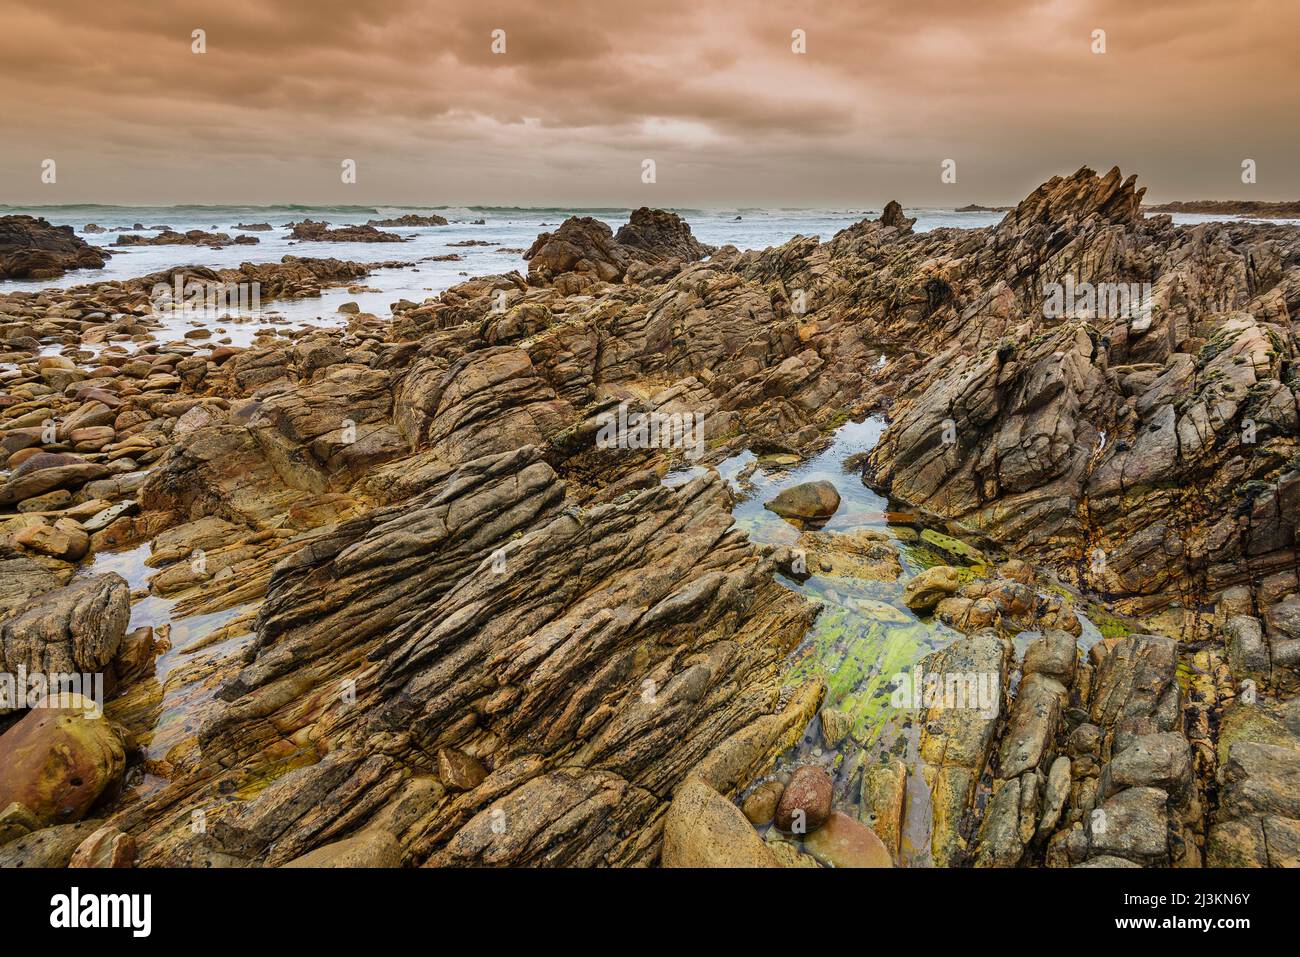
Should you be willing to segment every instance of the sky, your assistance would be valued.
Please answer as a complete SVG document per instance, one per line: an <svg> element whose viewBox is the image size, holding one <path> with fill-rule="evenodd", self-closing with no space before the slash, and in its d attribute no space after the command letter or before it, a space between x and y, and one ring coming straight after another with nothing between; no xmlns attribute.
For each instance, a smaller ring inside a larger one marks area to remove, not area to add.
<svg viewBox="0 0 1300 957"><path fill-rule="evenodd" d="M466 3L411 0L0 0L0 204L318 203L322 204L876 208L893 197L910 206L1015 203L1046 178L1087 166L1138 174L1150 202L1201 199L1300 199L1298 100L1300 5L1292 0L807 0L475 0ZM1256 183L1242 183L1242 161L1255 160ZM945 159L954 163L955 182L942 181ZM343 182L346 160L355 163L355 182ZM205 52L194 52L196 30L203 30ZM654 182L645 182L645 160L654 161ZM53 159L54 183L41 180Z"/></svg>

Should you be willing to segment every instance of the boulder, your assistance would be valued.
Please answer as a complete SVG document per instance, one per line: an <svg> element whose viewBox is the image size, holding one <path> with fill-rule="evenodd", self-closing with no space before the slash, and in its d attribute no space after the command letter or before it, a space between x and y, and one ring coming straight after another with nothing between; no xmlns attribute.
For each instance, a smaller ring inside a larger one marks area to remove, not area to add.
<svg viewBox="0 0 1300 957"><path fill-rule="evenodd" d="M120 783L125 765L125 747L121 731L100 714L94 717L96 703L78 695L67 695L61 700L67 707L33 709L0 737L0 765L6 770L0 778L0 808L16 802L28 809L42 827L79 821L100 798Z"/></svg>
<svg viewBox="0 0 1300 957"><path fill-rule="evenodd" d="M661 863L663 867L767 868L780 866L765 843L736 806L698 779L688 779L677 790L664 818Z"/></svg>
<svg viewBox="0 0 1300 957"><path fill-rule="evenodd" d="M90 550L91 540L80 524L70 519L59 519L52 525L41 524L30 526L19 531L14 537L16 543L33 552L68 562L79 562Z"/></svg>
<svg viewBox="0 0 1300 957"><path fill-rule="evenodd" d="M104 825L95 831L79 845L67 865L73 868L133 868L136 851L134 838L111 825Z"/></svg>
<svg viewBox="0 0 1300 957"><path fill-rule="evenodd" d="M907 607L916 612L923 612L931 610L944 598L955 593L960 586L961 580L959 570L950 566L940 565L924 569L908 581L904 587L903 597Z"/></svg>
<svg viewBox="0 0 1300 957"><path fill-rule="evenodd" d="M777 805L784 790L784 784L778 780L774 779L762 783L743 801L742 810L746 818L756 827L763 827L771 823L775 814Z"/></svg>
<svg viewBox="0 0 1300 957"><path fill-rule="evenodd" d="M822 480L795 485L782 491L763 506L785 518L790 518L806 521L826 519L834 515L840 504L841 499L835 486L829 481Z"/></svg>
<svg viewBox="0 0 1300 957"><path fill-rule="evenodd" d="M809 834L803 841L803 849L823 864L838 868L891 868L893 864L889 850L871 828L839 811L832 811L818 829Z"/></svg>
<svg viewBox="0 0 1300 957"><path fill-rule="evenodd" d="M76 674L102 672L116 655L130 618L130 593L125 580L115 573L76 578L71 584L45 592L16 608L0 629L0 670L15 672L21 665L29 672Z"/></svg>
<svg viewBox="0 0 1300 957"><path fill-rule="evenodd" d="M833 788L830 775L820 766L804 765L795 770L786 786L776 807L774 822L778 829L786 833L809 834L822 825L830 814Z"/></svg>
<svg viewBox="0 0 1300 957"><path fill-rule="evenodd" d="M368 828L348 838L324 845L281 865L286 868L395 868L401 866L400 848L394 837L388 832L378 828Z"/></svg>

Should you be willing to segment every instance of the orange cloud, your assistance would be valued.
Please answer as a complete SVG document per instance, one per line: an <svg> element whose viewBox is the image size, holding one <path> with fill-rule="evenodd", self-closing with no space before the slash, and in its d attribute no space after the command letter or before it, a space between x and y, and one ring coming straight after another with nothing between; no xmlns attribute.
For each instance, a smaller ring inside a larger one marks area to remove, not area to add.
<svg viewBox="0 0 1300 957"><path fill-rule="evenodd" d="M6 142L0 154L0 203L136 202L508 203L688 206L878 204L895 195L909 205L1015 201L1047 176L1087 165L1137 170L1154 200L1204 198L1288 199L1300 196L1294 104L1298 68L1292 50L1300 9L1290 2L1063 0L894 0L874 3L596 2L589 0L352 3L339 0L178 0L107 4L99 0L9 0L0 39ZM1259 184L1244 187L1237 172L1244 157L1258 161ZM40 184L40 162L49 156L60 163L57 185ZM358 182L346 187L337 174L342 158L357 160ZM958 183L940 184L940 162L957 161ZM640 183L643 158L656 159L658 183ZM806 31L807 54L791 52L791 30ZM206 30L207 53L190 52L194 29ZM1106 54L1089 51L1095 29L1106 31ZM506 31L506 53L490 50L495 29Z"/></svg>

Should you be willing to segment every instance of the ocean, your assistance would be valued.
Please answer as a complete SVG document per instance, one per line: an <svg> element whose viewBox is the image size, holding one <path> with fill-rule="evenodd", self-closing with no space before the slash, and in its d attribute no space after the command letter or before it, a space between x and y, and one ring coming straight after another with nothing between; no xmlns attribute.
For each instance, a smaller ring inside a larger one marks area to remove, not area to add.
<svg viewBox="0 0 1300 957"><path fill-rule="evenodd" d="M421 302L470 277L527 270L522 254L540 233L555 228L568 216L593 216L616 229L627 221L631 209L591 208L325 206L154 206L69 205L24 208L0 205L0 215L19 213L40 216L57 225L72 225L87 242L112 249L114 255L102 270L77 270L54 280L0 282L0 292L46 289L133 278L178 266L233 267L245 262L278 262L283 256L330 257L367 263L397 261L411 265L377 270L361 281L370 291L353 294L340 287L311 300L263 302L261 316L284 324L338 323L337 306L354 300L362 310L387 318L390 305L400 299ZM797 235L831 238L836 232L863 219L879 217L879 209L736 209L676 209L701 241L714 245L732 244L742 249L761 249L782 244ZM410 239L400 244L289 241L286 223L310 218L344 226L408 214L437 214L451 221L446 227L384 228ZM137 222L145 227L166 226L182 232L195 229L238 235L238 223L270 223L272 230L246 233L260 239L258 245L235 245L220 249L190 246L112 247L121 229L129 231ZM996 224L1004 214L997 212L957 212L951 209L919 208L905 210L917 220L916 231L947 227L973 228ZM1174 222L1193 223L1213 219L1202 215L1179 215ZM98 235L82 232L91 222L110 231ZM453 252L461 258L456 261L432 261Z"/></svg>

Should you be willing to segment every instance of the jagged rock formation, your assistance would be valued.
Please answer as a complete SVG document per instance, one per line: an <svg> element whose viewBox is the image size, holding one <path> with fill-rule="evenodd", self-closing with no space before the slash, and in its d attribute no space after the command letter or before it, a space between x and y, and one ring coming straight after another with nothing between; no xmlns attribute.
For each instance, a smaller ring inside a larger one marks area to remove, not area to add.
<svg viewBox="0 0 1300 957"><path fill-rule="evenodd" d="M621 245L635 251L630 253L635 257L651 263L676 258L688 263L706 258L714 252L715 248L699 242L693 237L689 224L676 214L664 211L642 207L631 212L628 223L619 229L614 238Z"/></svg>
<svg viewBox="0 0 1300 957"><path fill-rule="evenodd" d="M687 223L675 214L643 207L633 211L629 220L615 235L607 225L591 217L571 217L552 233L542 233L523 256L529 262L529 283L539 285L553 284L568 296L590 288L593 282L617 282L625 278L640 283L654 282L675 274L682 266L709 257L715 249L695 240Z"/></svg>
<svg viewBox="0 0 1300 957"><path fill-rule="evenodd" d="M44 219L23 215L0 216L0 279L53 279L72 269L94 269L103 268L108 252L87 243L77 236L72 226L54 227Z"/></svg>
<svg viewBox="0 0 1300 957"><path fill-rule="evenodd" d="M906 500L961 520L1033 555L1076 569L1082 585L1149 610L1176 598L1203 600L1236 583L1258 582L1264 603L1296 590L1292 494L1297 405L1289 371L1295 345L1288 314L1295 308L1300 240L1289 229L1264 227L1245 231L1211 225L1176 229L1164 218L1140 219L1140 191L1114 171L1102 178L1085 171L1041 186L987 235L944 259L926 258L908 284L919 284L918 316L898 307L876 329L897 337L925 328L927 359L898 389L889 430L872 456L868 477ZM1149 289L1139 307L1109 317L1094 303L1074 316L1045 316L1046 285L1056 288L1109 282Z"/></svg>

